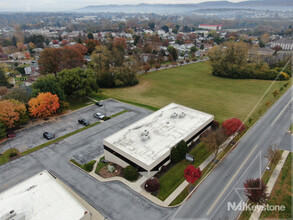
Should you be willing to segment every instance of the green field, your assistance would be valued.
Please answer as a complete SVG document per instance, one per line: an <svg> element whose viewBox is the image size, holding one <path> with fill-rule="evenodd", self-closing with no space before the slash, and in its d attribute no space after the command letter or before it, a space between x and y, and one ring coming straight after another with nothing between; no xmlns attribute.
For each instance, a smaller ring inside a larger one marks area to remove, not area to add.
<svg viewBox="0 0 293 220"><path fill-rule="evenodd" d="M244 120L254 106L269 86L272 81L260 80L255 80L231 79L216 77L211 74L211 68L207 61L194 64L186 65L179 67L144 74L139 77L140 83L133 87L109 89L102 89L103 96L111 97L131 102L159 108L173 102L181 104L215 115L216 120L221 122L232 117L236 117ZM272 101L273 99L272 91L283 86L286 82L277 81L274 85L272 89L262 103L262 105L269 100Z"/></svg>

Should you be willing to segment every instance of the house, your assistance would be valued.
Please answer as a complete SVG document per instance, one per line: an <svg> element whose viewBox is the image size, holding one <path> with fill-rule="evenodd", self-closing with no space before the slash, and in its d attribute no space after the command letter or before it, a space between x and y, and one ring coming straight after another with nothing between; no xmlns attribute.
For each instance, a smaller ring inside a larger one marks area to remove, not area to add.
<svg viewBox="0 0 293 220"><path fill-rule="evenodd" d="M218 31L222 29L222 25L213 25L205 24L201 24L197 27L201 29L213 30Z"/></svg>
<svg viewBox="0 0 293 220"><path fill-rule="evenodd" d="M279 46L283 49L281 50L284 50L293 51L293 40L285 39L281 39L276 41L275 41L271 43L270 42L270 47L273 48Z"/></svg>

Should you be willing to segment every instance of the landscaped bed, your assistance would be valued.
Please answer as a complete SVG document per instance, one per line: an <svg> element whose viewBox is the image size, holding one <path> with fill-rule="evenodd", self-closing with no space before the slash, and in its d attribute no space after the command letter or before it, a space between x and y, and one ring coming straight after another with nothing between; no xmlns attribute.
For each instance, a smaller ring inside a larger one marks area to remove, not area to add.
<svg viewBox="0 0 293 220"><path fill-rule="evenodd" d="M165 173L164 173L161 177L159 172L156 176L158 176L160 184L160 189L158 193L158 198L164 201L180 184L185 180L184 175L184 171L187 166L191 164L191 162L189 162L184 159L183 160L173 166ZM194 156L194 162L193 164L196 168L209 157L210 154L202 143L200 143L193 147L189 153L190 154Z"/></svg>
<svg viewBox="0 0 293 220"><path fill-rule="evenodd" d="M100 170L97 174L104 178L108 178L118 176L122 176L123 168L120 166L114 163L110 162L108 164L107 162L107 166L105 166L101 169ZM109 172L108 169L108 165L113 165L112 166L114 167L114 171L113 172Z"/></svg>

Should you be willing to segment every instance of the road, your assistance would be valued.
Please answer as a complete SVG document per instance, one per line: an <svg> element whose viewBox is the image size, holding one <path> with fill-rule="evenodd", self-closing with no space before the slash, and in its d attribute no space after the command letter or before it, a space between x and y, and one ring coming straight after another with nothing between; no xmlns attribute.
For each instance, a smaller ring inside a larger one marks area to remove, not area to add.
<svg viewBox="0 0 293 220"><path fill-rule="evenodd" d="M1 192L45 169L51 171L67 185L95 208L104 216L110 219L127 219L131 220L144 219L165 219L172 213L173 209L162 208L154 204L120 182L116 182L102 183L93 178L80 169L69 163L68 160L74 158L83 163L89 161L103 153L102 139L129 125L151 113L151 111L112 100L108 104L109 108L115 106L124 109L129 109L130 111L113 118L100 124L63 140L58 143L45 148L0 166L0 192Z"/></svg>
<svg viewBox="0 0 293 220"><path fill-rule="evenodd" d="M235 219L241 211L237 210L232 210L230 205L229 209L227 204L238 204L242 201L247 201L243 191L243 183L249 178L258 178L265 169L268 162L264 157L265 152L269 145L279 145L285 133L293 122L292 112L293 92L293 87L291 87L270 109L246 134L238 144L236 148L230 153L197 189L190 199L185 202L172 216L173 219L200 219Z"/></svg>

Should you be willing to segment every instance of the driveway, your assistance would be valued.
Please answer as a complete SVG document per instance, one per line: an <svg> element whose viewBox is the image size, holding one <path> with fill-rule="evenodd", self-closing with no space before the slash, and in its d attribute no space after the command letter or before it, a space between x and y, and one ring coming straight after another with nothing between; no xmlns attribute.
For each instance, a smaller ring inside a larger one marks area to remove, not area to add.
<svg viewBox="0 0 293 220"><path fill-rule="evenodd" d="M69 159L74 158L83 163L103 154L103 149L102 140L109 135L127 126L151 113L151 111L112 100L109 100L108 106L112 106L118 112L123 109L129 109L130 111L102 123L63 140L56 144L47 147L6 164L0 166L0 192L5 190L39 172L46 169L53 173L67 185L95 208L104 216L110 219L136 219L148 219L167 219L174 209L164 208L158 206L141 196L120 182L113 182L103 183L94 179L83 171L68 162Z"/></svg>
<svg viewBox="0 0 293 220"><path fill-rule="evenodd" d="M108 116L115 114L125 109L125 105L119 102L110 99L104 101L104 106L100 107L93 105L89 106L65 115L52 119L48 121L44 121L43 123L32 126L25 128L18 132L15 138L9 140L12 148L16 148L21 152L31 148L35 147L44 143L48 141L42 136L45 131L55 134L56 139L57 138L85 126L79 124L77 120L82 117L89 119L90 123L98 122L98 119L94 118L93 115L94 113L99 112ZM0 145L0 153L4 152L5 150L9 149L9 145L8 140Z"/></svg>

